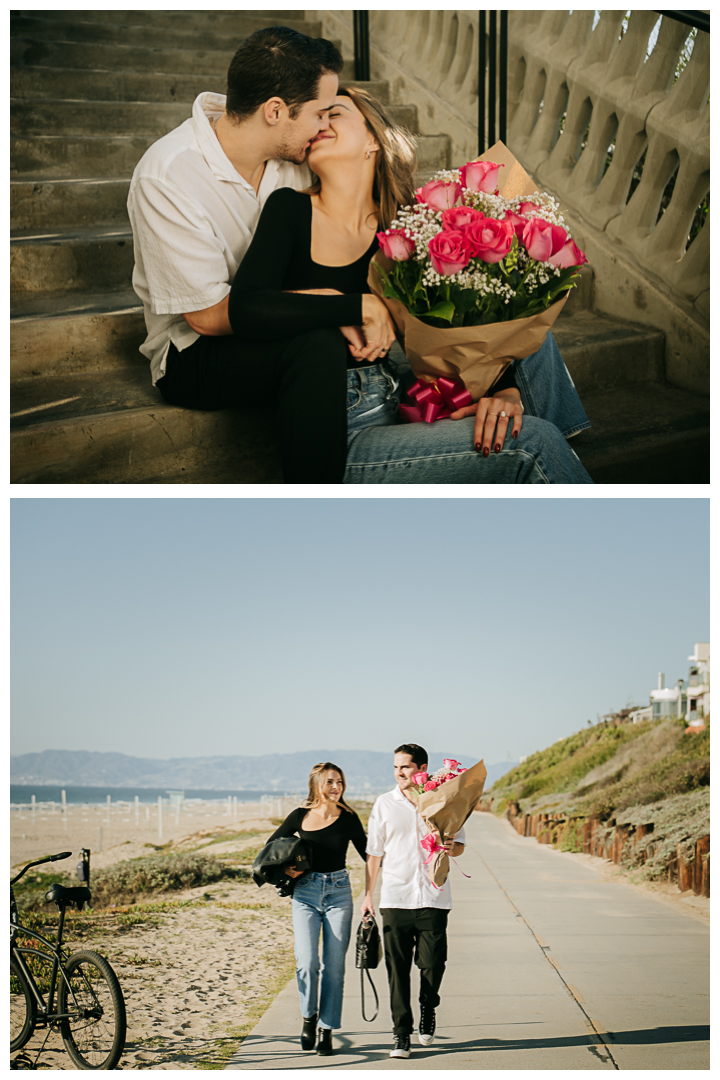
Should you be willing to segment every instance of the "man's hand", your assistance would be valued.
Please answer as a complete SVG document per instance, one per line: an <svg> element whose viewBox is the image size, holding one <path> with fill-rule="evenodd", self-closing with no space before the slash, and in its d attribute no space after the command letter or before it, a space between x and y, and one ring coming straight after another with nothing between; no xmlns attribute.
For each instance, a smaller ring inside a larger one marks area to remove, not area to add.
<svg viewBox="0 0 720 1080"><path fill-rule="evenodd" d="M372 894L366 894L361 905L361 916L364 916L368 911L375 918L375 912Z"/></svg>
<svg viewBox="0 0 720 1080"><path fill-rule="evenodd" d="M454 836L447 836L444 841L444 845L447 849L448 856L455 858L461 855L464 851L465 845L461 843L456 843Z"/></svg>
<svg viewBox="0 0 720 1080"><path fill-rule="evenodd" d="M486 458L493 449L498 454L502 449L509 423L512 423L512 438L517 438L522 427L523 407L519 391L515 388L509 388L498 392L496 396L483 398L477 403L463 408L451 414L452 419L457 420L472 415L476 416L474 435L475 449Z"/></svg>

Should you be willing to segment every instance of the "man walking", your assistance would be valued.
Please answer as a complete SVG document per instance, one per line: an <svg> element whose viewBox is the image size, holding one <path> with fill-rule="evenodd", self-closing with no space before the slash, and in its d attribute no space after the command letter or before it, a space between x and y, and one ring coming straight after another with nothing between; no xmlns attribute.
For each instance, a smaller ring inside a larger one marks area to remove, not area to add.
<svg viewBox="0 0 720 1080"><path fill-rule="evenodd" d="M195 99L191 118L152 145L136 166L130 188L128 208L134 239L133 287L143 303L148 336L140 351L150 360L152 380L170 404L206 410L277 402L285 482L342 483L346 452L346 347L341 334L330 340L323 331L298 336L291 341L256 343L237 340L228 319L228 298L235 273L251 242L264 202L279 187L307 188L312 178L304 159L312 138L329 127L328 113L336 97L343 57L329 40L309 37L286 27L273 27L255 32L240 45L228 70L227 97L204 92Z"/></svg>
<svg viewBox="0 0 720 1080"><path fill-rule="evenodd" d="M410 1038L414 1025L410 996L410 975L413 956L420 971L420 1016L418 1032L421 1045L431 1045L435 1035L435 1011L440 1001L439 990L447 961L447 920L452 904L449 882L439 889L431 883L420 842L427 831L410 790L414 774L427 769L427 752L418 744L408 743L398 747L393 758L397 787L376 799L368 824L366 890L361 910L375 915L373 894L381 864L383 871L379 909L383 920L383 940L389 983L394 1042L390 1057L408 1058L410 1054ZM462 828L455 838L446 838L450 855L456 857L464 851L465 832Z"/></svg>

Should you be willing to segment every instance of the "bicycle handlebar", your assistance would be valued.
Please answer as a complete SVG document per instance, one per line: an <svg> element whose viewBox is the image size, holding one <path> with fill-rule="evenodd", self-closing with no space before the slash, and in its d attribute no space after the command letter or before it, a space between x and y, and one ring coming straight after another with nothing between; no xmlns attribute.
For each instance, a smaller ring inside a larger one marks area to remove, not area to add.
<svg viewBox="0 0 720 1080"><path fill-rule="evenodd" d="M46 857L27 864L19 874L15 878L11 879L10 885L15 884L25 873L30 868L49 862L60 861L71 857L73 852L62 852L57 854Z"/></svg>

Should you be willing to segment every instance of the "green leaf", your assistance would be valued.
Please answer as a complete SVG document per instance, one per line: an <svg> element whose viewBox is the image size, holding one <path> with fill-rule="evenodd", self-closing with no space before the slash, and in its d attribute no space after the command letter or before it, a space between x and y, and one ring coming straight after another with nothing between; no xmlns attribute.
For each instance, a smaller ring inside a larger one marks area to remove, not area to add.
<svg viewBox="0 0 720 1080"><path fill-rule="evenodd" d="M446 320L451 323L452 321L455 310L455 305L449 301L442 301L425 314L428 316Z"/></svg>

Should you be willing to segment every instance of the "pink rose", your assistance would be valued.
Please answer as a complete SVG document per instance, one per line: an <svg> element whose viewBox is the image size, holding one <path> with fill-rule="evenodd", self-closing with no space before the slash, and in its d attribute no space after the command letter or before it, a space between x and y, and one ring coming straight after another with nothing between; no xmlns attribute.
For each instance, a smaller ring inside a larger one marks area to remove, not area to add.
<svg viewBox="0 0 720 1080"><path fill-rule="evenodd" d="M443 764L444 767L451 770L455 770L459 767L459 762L454 759L444 759Z"/></svg>
<svg viewBox="0 0 720 1080"><path fill-rule="evenodd" d="M513 226L514 232L520 241L522 238L522 233L524 228L527 223L527 219L516 214L511 211L507 211L504 218L505 221L509 221Z"/></svg>
<svg viewBox="0 0 720 1080"><path fill-rule="evenodd" d="M504 166L488 162L479 161L468 163L460 169L460 177L463 187L471 191L489 193L494 193L497 188L497 181L499 168Z"/></svg>
<svg viewBox="0 0 720 1080"><path fill-rule="evenodd" d="M481 222L467 228L464 233L471 256L480 258L487 263L499 263L511 249L514 233L512 222L486 218Z"/></svg>
<svg viewBox="0 0 720 1080"><path fill-rule="evenodd" d="M563 268L576 265L580 266L588 261L584 253L580 250L572 239L568 238L567 242L559 250L554 252L548 261L553 265Z"/></svg>
<svg viewBox="0 0 720 1080"><path fill-rule="evenodd" d="M439 786L439 782L434 780L429 780L425 785L425 791L433 790Z"/></svg>
<svg viewBox="0 0 720 1080"><path fill-rule="evenodd" d="M384 254L395 261L407 261L415 249L415 244L413 240L407 236L404 230L392 229L385 232L378 232L377 235L378 242Z"/></svg>
<svg viewBox="0 0 720 1080"><path fill-rule="evenodd" d="M425 203L432 209L442 211L455 206L461 194L461 185L456 182L447 182L436 180L428 183L421 188L417 190L418 201Z"/></svg>
<svg viewBox="0 0 720 1080"><path fill-rule="evenodd" d="M483 219L485 214L471 207L457 206L443 212L442 217L443 228L449 231L457 231L476 223Z"/></svg>
<svg viewBox="0 0 720 1080"><path fill-rule="evenodd" d="M419 785L423 785L427 782L429 778L429 774L425 771L426 772L419 772L413 775L412 780L413 783Z"/></svg>
<svg viewBox="0 0 720 1080"><path fill-rule="evenodd" d="M521 202L519 209L519 214L526 215L529 213L534 213L541 214L542 210L537 205L530 201Z"/></svg>
<svg viewBox="0 0 720 1080"><path fill-rule="evenodd" d="M559 251L565 244L567 240L567 232L561 227L550 223L538 217L532 217L525 225L522 235L522 241L526 248L530 257L540 262L547 262L554 253Z"/></svg>
<svg viewBox="0 0 720 1080"><path fill-rule="evenodd" d="M457 773L458 771L458 775L467 771L467 768L458 768Z"/></svg>
<svg viewBox="0 0 720 1080"><path fill-rule="evenodd" d="M428 252L432 266L439 275L452 275L462 270L467 266L470 256L465 240L466 232L454 231L440 231L430 242L428 246Z"/></svg>

